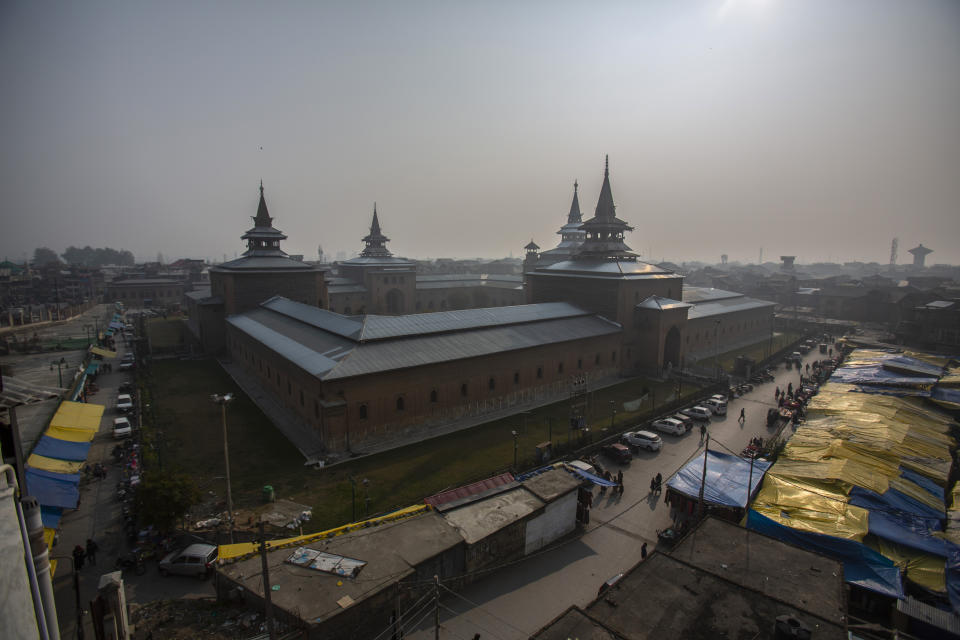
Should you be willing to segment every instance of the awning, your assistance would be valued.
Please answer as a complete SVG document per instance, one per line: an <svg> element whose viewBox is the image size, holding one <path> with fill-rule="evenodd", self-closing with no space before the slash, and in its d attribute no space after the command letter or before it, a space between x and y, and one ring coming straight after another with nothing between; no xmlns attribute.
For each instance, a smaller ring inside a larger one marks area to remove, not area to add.
<svg viewBox="0 0 960 640"><path fill-rule="evenodd" d="M48 471L65 474L78 474L84 462L60 460L55 458L51 458L35 454L33 454L28 457L27 463L28 467Z"/></svg>
<svg viewBox="0 0 960 640"><path fill-rule="evenodd" d="M35 497L41 505L74 509L79 501L79 474L64 474L46 471L29 467L26 471L27 494Z"/></svg>
<svg viewBox="0 0 960 640"><path fill-rule="evenodd" d="M46 534L46 530L50 530L51 532L58 527L62 516L62 509L58 507L53 507L41 506L41 517L43 525L45 528L45 536ZM47 546L52 546L49 542Z"/></svg>
<svg viewBox="0 0 960 640"><path fill-rule="evenodd" d="M50 427L61 427L69 429L91 430L95 433L99 428L101 419L105 410L105 405L67 401L63 401L50 423ZM70 440L77 441L73 438L61 438Z"/></svg>
<svg viewBox="0 0 960 640"><path fill-rule="evenodd" d="M751 485L751 494L755 492L765 473L773 463L760 459L754 459L751 479L751 462L731 454L708 450L706 481L703 493L705 502L731 507L745 507L747 503L747 484L749 479ZM667 481L667 487L693 499L699 498L703 477L704 455L701 454L682 467Z"/></svg>
<svg viewBox="0 0 960 640"><path fill-rule="evenodd" d="M33 449L33 453L42 456L70 461L82 461L86 460L91 444L89 442L80 442L58 439L45 434Z"/></svg>
<svg viewBox="0 0 960 640"><path fill-rule="evenodd" d="M113 358L117 357L117 352L113 351L100 347L96 346L92 346L90 349L91 352L106 358Z"/></svg>
<svg viewBox="0 0 960 640"><path fill-rule="evenodd" d="M89 375L95 374L97 372L100 363L97 361L92 361L86 368L85 373Z"/></svg>
<svg viewBox="0 0 960 640"><path fill-rule="evenodd" d="M118 321L112 321L109 325L110 330L111 329L123 329L123 323Z"/></svg>

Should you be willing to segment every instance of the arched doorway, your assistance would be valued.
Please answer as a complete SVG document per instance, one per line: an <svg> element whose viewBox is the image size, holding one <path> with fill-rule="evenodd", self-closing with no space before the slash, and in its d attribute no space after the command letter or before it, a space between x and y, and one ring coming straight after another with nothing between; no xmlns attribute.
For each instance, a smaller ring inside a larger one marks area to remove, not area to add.
<svg viewBox="0 0 960 640"><path fill-rule="evenodd" d="M663 367L666 368L669 366L676 367L680 365L681 349L681 341L680 330L674 325L668 332L664 342Z"/></svg>
<svg viewBox="0 0 960 640"><path fill-rule="evenodd" d="M386 293L386 313L395 315L403 313L403 293L398 289L392 289Z"/></svg>

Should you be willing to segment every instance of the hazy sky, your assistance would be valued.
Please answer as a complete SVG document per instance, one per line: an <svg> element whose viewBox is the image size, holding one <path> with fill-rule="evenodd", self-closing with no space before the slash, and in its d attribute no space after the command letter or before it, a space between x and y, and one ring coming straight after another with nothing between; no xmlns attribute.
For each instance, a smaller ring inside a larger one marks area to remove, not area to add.
<svg viewBox="0 0 960 640"><path fill-rule="evenodd" d="M0 188L3 194L0 256L21 260L41 244L61 251L71 244L131 249L140 259L231 256L244 249L239 236L252 225L261 177L276 226L290 236L284 249L315 259L318 243L329 253L360 250L375 200L393 253L410 257L519 255L531 237L545 249L556 245L577 178L585 217L593 215L607 153L618 215L636 227L626 241L647 259L757 260L761 246L766 259L795 253L800 261L865 259L887 263L892 237L900 237L900 263L919 241L935 250L927 261L960 263L960 2L953 0L740 0L633 2L416 1L360 2L52 2L0 1Z"/></svg>

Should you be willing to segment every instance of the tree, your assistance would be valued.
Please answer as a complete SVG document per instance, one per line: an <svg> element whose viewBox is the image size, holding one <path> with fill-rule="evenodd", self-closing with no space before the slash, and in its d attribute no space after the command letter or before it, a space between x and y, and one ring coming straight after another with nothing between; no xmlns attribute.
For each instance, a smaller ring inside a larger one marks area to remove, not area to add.
<svg viewBox="0 0 960 640"><path fill-rule="evenodd" d="M145 472L135 494L136 509L139 522L144 525L152 525L161 532L167 532L174 528L178 520L182 519L189 509L200 501L201 493L189 476L181 473L161 472L156 470Z"/></svg>
<svg viewBox="0 0 960 640"><path fill-rule="evenodd" d="M37 247L34 252L33 263L40 266L52 263L60 263L60 259L56 252L47 247Z"/></svg>

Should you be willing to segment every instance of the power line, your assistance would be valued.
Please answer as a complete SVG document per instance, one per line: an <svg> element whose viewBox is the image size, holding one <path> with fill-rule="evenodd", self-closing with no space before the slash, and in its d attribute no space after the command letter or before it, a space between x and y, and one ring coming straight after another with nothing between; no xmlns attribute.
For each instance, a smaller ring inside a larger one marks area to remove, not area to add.
<svg viewBox="0 0 960 640"><path fill-rule="evenodd" d="M482 611L491 617L499 621L514 630L522 634L527 637L531 634L519 628L502 618L485 609L479 605L473 602L464 596L453 591L444 585L439 585L444 589L473 607Z"/></svg>
<svg viewBox="0 0 960 640"><path fill-rule="evenodd" d="M467 619L467 622L475 626L495 638L499 639L502 637L497 634L489 629L480 624L474 620ZM462 613L458 612L451 608L445 605L441 604L440 606L447 611L456 616L464 616L466 619L466 613Z"/></svg>

